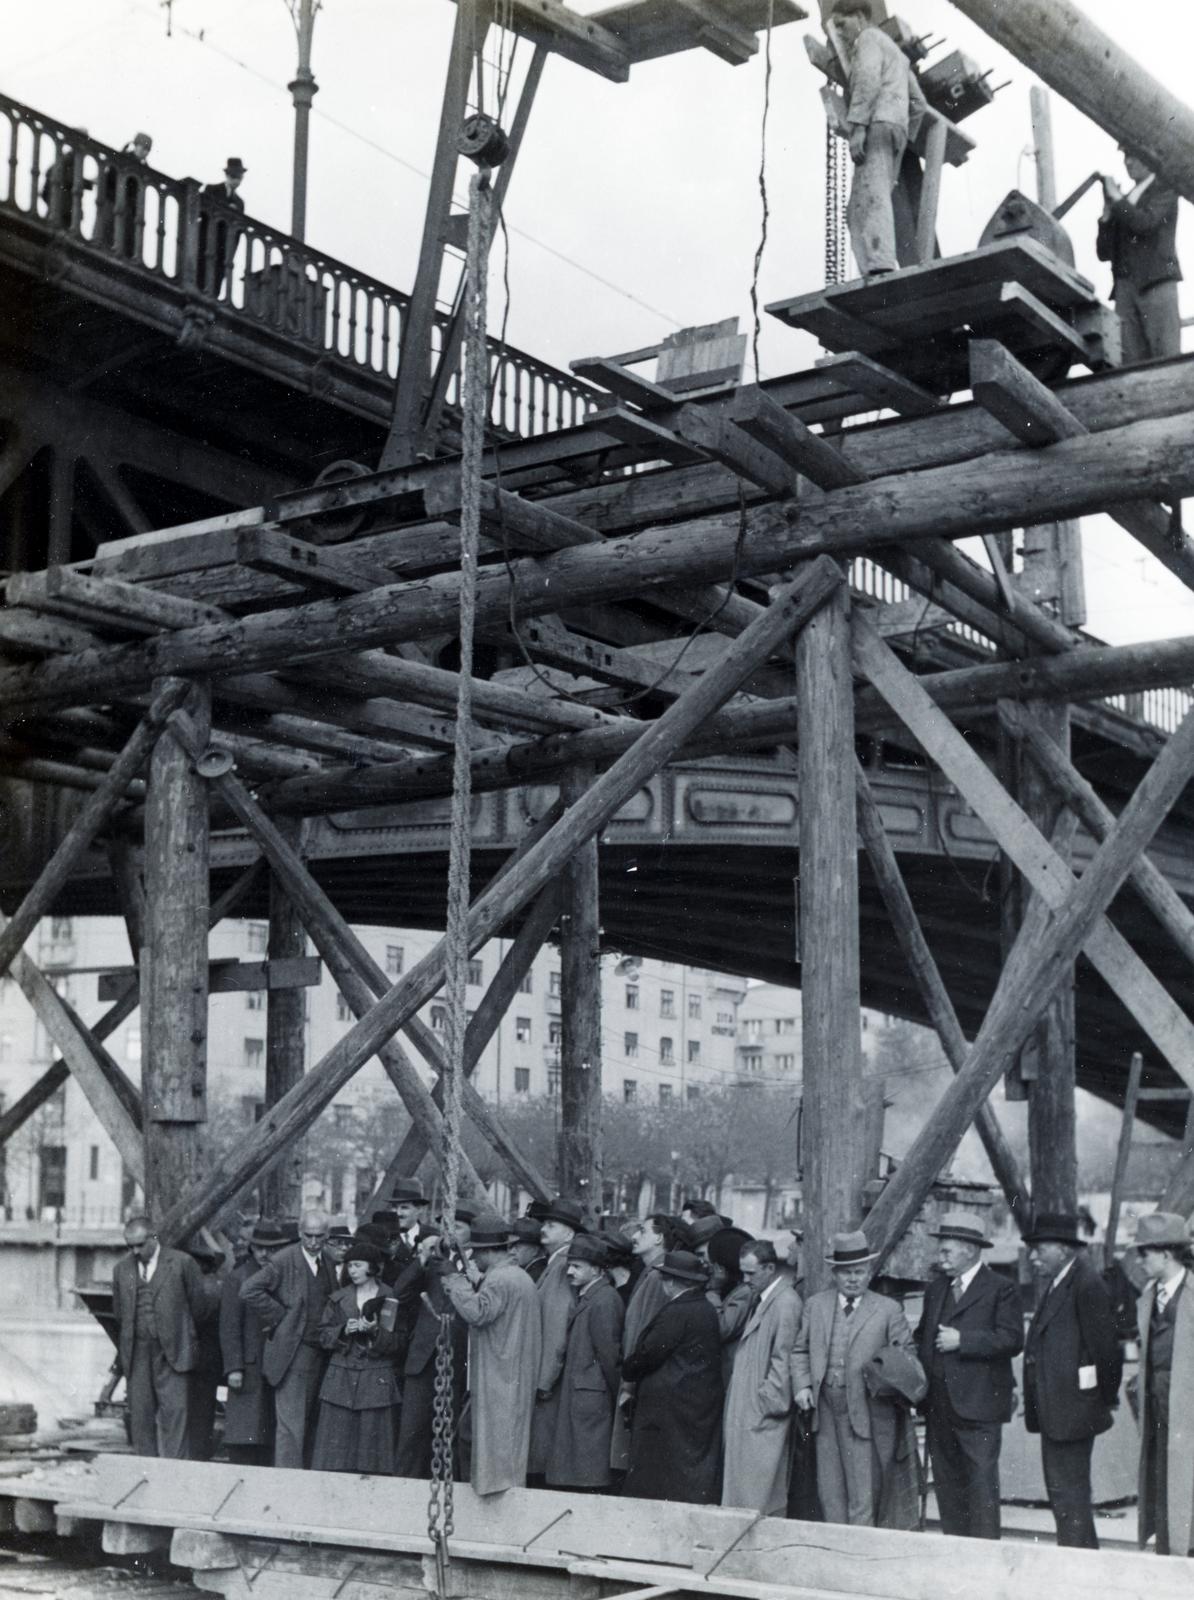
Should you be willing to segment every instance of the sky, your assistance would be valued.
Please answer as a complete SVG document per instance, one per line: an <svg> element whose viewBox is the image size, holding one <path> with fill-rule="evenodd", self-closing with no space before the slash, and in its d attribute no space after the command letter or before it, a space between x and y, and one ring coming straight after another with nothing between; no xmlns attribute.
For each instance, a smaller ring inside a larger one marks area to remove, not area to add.
<svg viewBox="0 0 1194 1600"><path fill-rule="evenodd" d="M677 327L737 316L749 332L752 267L761 231L760 152L765 102L768 235L759 277L759 304L807 292L823 282L824 118L802 34L818 31L814 17L774 31L768 96L764 54L736 69L699 50L635 66L626 84L615 84L557 57L549 60L509 192L509 339L555 365L654 343ZM5 53L0 85L6 93L119 147L141 128L154 135L153 165L171 175L215 180L229 155L240 155L250 170L241 191L250 213L282 229L289 226L293 116L286 84L296 67L295 38L286 0L0 0ZM447 0L324 0L316 21L313 64L319 87L312 117L308 243L403 289L413 281L455 7ZM1013 186L1034 193L1028 73L944 0L910 0L898 12L917 33L946 41L929 59L959 47L1008 87L964 125L978 145L965 167L945 170L939 233L946 254L973 249L989 216ZM1194 597L1101 517L1084 524L1089 630L1113 643L1194 632ZM1194 45L1194 9L1182 0L1087 0L1083 10L1175 93L1184 94ZM1113 140L1054 95L1057 192L1067 194L1093 169L1121 171ZM799 370L819 354L816 344L763 314L759 335L760 370L767 376ZM1106 295L1110 276L1093 255L1099 196L1096 188L1067 217L1079 269ZM1194 274L1194 217L1183 204L1178 243ZM498 246L490 315L503 315L503 265ZM528 53L525 44L513 61L515 88ZM604 0L573 0L576 10L599 11ZM1182 311L1194 316L1194 288L1185 288Z"/></svg>

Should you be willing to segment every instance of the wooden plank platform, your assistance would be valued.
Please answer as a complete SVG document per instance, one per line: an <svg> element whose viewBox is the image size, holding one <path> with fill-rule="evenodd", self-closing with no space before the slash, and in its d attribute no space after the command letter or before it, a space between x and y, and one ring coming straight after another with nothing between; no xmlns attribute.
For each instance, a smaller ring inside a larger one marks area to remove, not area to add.
<svg viewBox="0 0 1194 1600"><path fill-rule="evenodd" d="M758 47L754 36L768 28L769 0L626 0L619 4L591 13L592 20L618 38L632 63L649 60L701 45L733 64L748 59ZM775 0L770 14L773 27L807 18L809 12L794 0Z"/></svg>

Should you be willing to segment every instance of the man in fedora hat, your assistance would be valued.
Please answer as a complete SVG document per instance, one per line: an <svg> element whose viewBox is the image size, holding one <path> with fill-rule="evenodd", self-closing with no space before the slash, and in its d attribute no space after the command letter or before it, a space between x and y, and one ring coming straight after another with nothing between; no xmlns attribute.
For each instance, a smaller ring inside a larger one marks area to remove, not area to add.
<svg viewBox="0 0 1194 1600"><path fill-rule="evenodd" d="M392 1258L400 1270L414 1259L419 1241L428 1235L427 1216L428 1199L417 1182L399 1179L392 1192L391 1202L396 1218L396 1234Z"/></svg>
<svg viewBox="0 0 1194 1600"><path fill-rule="evenodd" d="M486 1495L525 1485L531 1423L540 1361L541 1329L536 1290L526 1274L511 1258L515 1232L497 1214L481 1213L471 1226L472 1256L463 1262L463 1272L445 1275L442 1286L455 1312L468 1327L468 1436L471 1440L471 1483L477 1494Z"/></svg>
<svg viewBox="0 0 1194 1600"><path fill-rule="evenodd" d="M227 1390L224 1419L224 1444L230 1461L240 1464L268 1465L273 1455L274 1431L273 1394L262 1373L262 1357L266 1333L256 1311L240 1297L240 1289L246 1280L264 1267L276 1251L286 1244L286 1235L273 1220L262 1219L254 1225L248 1241L249 1258L235 1266L224 1281L219 1314L219 1332L222 1362Z"/></svg>
<svg viewBox="0 0 1194 1600"><path fill-rule="evenodd" d="M611 1480L610 1447L615 1405L618 1392L624 1310L619 1296L605 1274L606 1248L600 1237L578 1233L567 1249L566 1274L577 1299L568 1329L564 1366L560 1380L557 1425L545 1472L548 1486L594 1489L606 1488Z"/></svg>
<svg viewBox="0 0 1194 1600"><path fill-rule="evenodd" d="M707 1267L691 1252L667 1251L656 1269L665 1299L623 1362L623 1376L633 1384L634 1402L628 1471L622 1487L623 1495L700 1504L717 1504L723 1397L720 1332L717 1311L706 1297Z"/></svg>
<svg viewBox="0 0 1194 1600"><path fill-rule="evenodd" d="M1040 1434L1043 1472L1060 1546L1098 1548L1091 1495L1091 1460L1095 1435L1108 1431L1123 1369L1111 1297L1100 1275L1085 1257L1085 1243L1077 1216L1040 1213L1026 1239L1031 1267L1044 1288L1026 1337L1024 1365L1025 1424L1028 1432Z"/></svg>
<svg viewBox="0 0 1194 1600"><path fill-rule="evenodd" d="M1192 1252L1187 1222L1175 1213L1154 1212L1138 1219L1134 1249L1148 1280L1137 1306L1140 1353L1140 1452L1138 1511L1138 1541L1142 1549L1155 1532L1157 1554L1189 1555L1194 1552L1194 1289L1191 1285Z"/></svg>
<svg viewBox="0 0 1194 1600"><path fill-rule="evenodd" d="M510 1248L513 1261L524 1271L534 1284L538 1283L547 1265L547 1255L542 1243L540 1222L528 1217L521 1217L514 1220L511 1226L513 1242Z"/></svg>
<svg viewBox="0 0 1194 1600"><path fill-rule="evenodd" d="M813 1295L807 1302L790 1361L796 1408L811 1414L816 1443L817 1486L824 1521L862 1526L915 1527L917 1502L914 1459L909 1451L901 1412L894 1402L870 1395L864 1374L868 1363L890 1346L912 1352L912 1332L898 1303L869 1289L871 1267L877 1256L862 1231L836 1232L826 1259L832 1269L836 1286ZM894 1479L901 1474L906 1481L902 1493L895 1493Z"/></svg>
<svg viewBox="0 0 1194 1600"><path fill-rule="evenodd" d="M576 1236L584 1230L584 1217L580 1204L563 1196L539 1205L541 1238L548 1260L536 1287L541 1317L541 1353L536 1402L533 1416L528 1478L543 1481L554 1441L560 1402L560 1383L567 1351L568 1329L576 1301L567 1275L568 1250Z"/></svg>
<svg viewBox="0 0 1194 1600"><path fill-rule="evenodd" d="M636 1347L640 1336L667 1299L658 1271L668 1250L676 1244L675 1220L662 1213L655 1213L641 1219L630 1229L630 1245L640 1270L625 1303L622 1350L623 1360ZM631 1420L634 1401L634 1383L624 1377L619 1392L611 1445L611 1465L615 1471L624 1472L630 1465Z"/></svg>
<svg viewBox="0 0 1194 1600"><path fill-rule="evenodd" d="M798 1332L803 1308L801 1299L780 1275L775 1247L767 1240L755 1240L742 1246L740 1257L742 1279L757 1297L738 1341L727 1394L723 1428L724 1452L721 1504L752 1509L764 1515L783 1515L787 1504L791 1459L789 1444L792 1409L790 1357Z"/></svg>
<svg viewBox="0 0 1194 1600"><path fill-rule="evenodd" d="M1014 1383L1012 1359L1024 1346L1016 1283L996 1275L980 1258L989 1243L981 1220L969 1211L946 1212L937 1231L939 1274L926 1287L922 1316L915 1334L918 1354L930 1382L924 1408L934 1487L944 1533L997 1540L1001 1534L999 1464L1003 1426L1013 1415Z"/></svg>
<svg viewBox="0 0 1194 1600"><path fill-rule="evenodd" d="M244 202L238 191L247 171L243 161L237 156L228 157L222 181L204 185L200 192L197 277L200 288L220 296L242 230L220 211L245 212Z"/></svg>

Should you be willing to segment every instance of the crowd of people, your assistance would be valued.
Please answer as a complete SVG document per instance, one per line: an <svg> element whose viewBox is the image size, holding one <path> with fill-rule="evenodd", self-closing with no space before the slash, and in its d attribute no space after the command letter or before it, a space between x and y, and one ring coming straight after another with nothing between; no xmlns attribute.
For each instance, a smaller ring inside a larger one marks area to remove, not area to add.
<svg viewBox="0 0 1194 1600"><path fill-rule="evenodd" d="M870 1286L876 1255L860 1230L835 1233L826 1256L833 1287L805 1295L797 1234L785 1258L698 1199L618 1228L561 1196L514 1220L461 1207L451 1228L432 1222L418 1185L400 1183L391 1205L352 1232L314 1211L288 1227L263 1218L246 1229L228 1271L213 1251L163 1248L143 1216L125 1226L130 1253L115 1269L114 1300L134 1450L152 1456L211 1456L217 1385L226 1385L223 1448L235 1463L430 1478L444 1345L452 1349L452 1470L484 1496L524 1485L747 1508L763 1515L899 1528L921 1526L924 1485L913 1414L921 1410L941 1526L947 1534L999 1538L1001 1431L1015 1409L1014 1357L1024 1352L1025 1424L1041 1437L1043 1474L1061 1545L1097 1547L1090 1474L1094 1439L1111 1426L1124 1364L1114 1303L1075 1217L1041 1214L1025 1242L1042 1291L1026 1332L1016 1282L983 1263L989 1240L976 1213L946 1212L937 1229L939 1261L914 1330L898 1301ZM1194 1391L1194 1290L1185 1291L1193 1258L1185 1220L1158 1212L1141 1219L1134 1254L1146 1286L1138 1304L1141 1531L1163 1553L1189 1554L1194 1539L1194 1485L1188 1404Z"/></svg>

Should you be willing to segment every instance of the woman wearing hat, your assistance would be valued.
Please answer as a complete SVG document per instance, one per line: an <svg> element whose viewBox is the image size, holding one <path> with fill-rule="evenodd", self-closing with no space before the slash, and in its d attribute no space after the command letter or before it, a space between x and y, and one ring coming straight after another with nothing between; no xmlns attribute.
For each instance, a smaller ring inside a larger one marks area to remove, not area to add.
<svg viewBox="0 0 1194 1600"><path fill-rule="evenodd" d="M723 1385L728 1387L738 1343L753 1306L753 1293L743 1280L741 1272L741 1253L744 1247L753 1241L753 1237L740 1228L719 1228L701 1248L709 1263L708 1298L717 1312L722 1353L722 1371Z"/></svg>
<svg viewBox="0 0 1194 1600"><path fill-rule="evenodd" d="M914 1446L909 1450L904 1414L894 1401L871 1394L864 1371L872 1360L893 1345L915 1363L912 1331L898 1302L869 1290L872 1263L878 1258L862 1231L837 1232L826 1259L833 1271L835 1287L813 1295L807 1302L791 1360L795 1405L811 1415L816 1441L817 1485L824 1521L862 1526L915 1527L917 1495Z"/></svg>
<svg viewBox="0 0 1194 1600"><path fill-rule="evenodd" d="M227 1388L223 1436L229 1461L242 1464L268 1465L272 1461L274 1437L273 1391L265 1381L260 1367L265 1332L254 1308L240 1298L241 1286L266 1265L276 1250L287 1244L286 1235L278 1223L263 1219L254 1225L248 1241L248 1256L227 1275L222 1286L219 1314L219 1335L223 1371Z"/></svg>
<svg viewBox="0 0 1194 1600"><path fill-rule="evenodd" d="M1138 1542L1142 1548L1155 1531L1157 1554L1194 1554L1194 1290L1190 1270L1194 1265L1188 1224L1180 1215L1157 1212L1139 1217L1134 1248L1148 1280L1137 1305L1140 1353L1141 1446L1138 1495Z"/></svg>
<svg viewBox="0 0 1194 1600"><path fill-rule="evenodd" d="M323 1311L319 1342L332 1353L322 1385L312 1465L315 1470L384 1474L394 1473L395 1415L400 1399L392 1359L398 1344L395 1334L379 1325L383 1299L379 1276L385 1258L380 1247L368 1242L353 1242L344 1261L350 1284L333 1292Z"/></svg>

